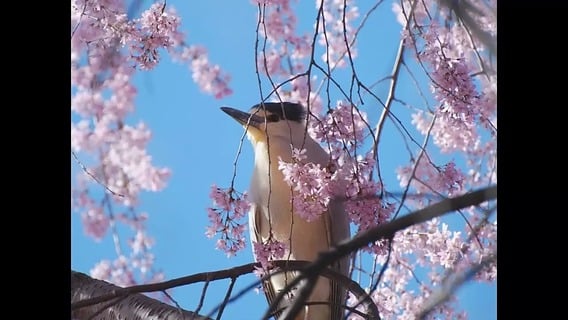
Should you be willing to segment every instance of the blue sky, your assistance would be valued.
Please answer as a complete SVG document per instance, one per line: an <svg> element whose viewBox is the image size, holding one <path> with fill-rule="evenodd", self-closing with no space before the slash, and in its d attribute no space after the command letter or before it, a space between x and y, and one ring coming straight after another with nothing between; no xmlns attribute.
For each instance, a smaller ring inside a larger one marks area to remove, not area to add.
<svg viewBox="0 0 568 320"><path fill-rule="evenodd" d="M248 249L229 259L220 251L214 249L215 241L204 236L208 223L205 209L212 204L208 196L211 184L227 187L232 178L233 163L243 129L218 108L224 105L245 109L260 101L254 65L254 46L257 10L249 1L193 1L170 0L167 5L174 6L182 18L182 27L189 43L203 45L208 49L210 61L218 64L231 75L233 95L221 100L202 94L193 82L186 66L171 62L167 56L156 69L148 73L139 73L135 80L138 90L135 113L130 117L133 123L143 120L154 133L148 148L155 165L169 167L173 173L166 190L158 193L143 193L139 210L149 212L148 233L157 239L153 252L156 258L155 266L164 270L167 279L208 271L217 270L252 262L252 255ZM388 2L381 5L360 36L359 58L355 61L362 81L372 82L390 73L397 49L400 28ZM98 244L84 236L79 216L72 213L71 238L71 269L87 273L101 259L115 259L112 240L109 235ZM496 319L496 285L468 284L458 291L461 303L472 319ZM408 162L408 156L401 146L401 138L389 124L384 134L392 139L381 141L381 148L390 152L381 156L381 166L387 186L392 190L400 190L394 169L401 164ZM266 307L264 296L251 292L226 308L224 320L258 319ZM238 164L236 188L241 191L247 190L252 164L252 149L246 140ZM190 310L196 307L201 291L201 283L172 290L173 296L182 307ZM202 311L206 312L222 300L229 280L211 283ZM305 29L312 26L316 15L315 1L303 1L299 13L301 26ZM256 278L248 274L237 281L235 292L251 283ZM380 113L379 105L368 110L370 123L376 122ZM399 96L406 96L404 87L413 87L407 77L402 77ZM387 91L387 85L377 86L376 94L385 99ZM397 116L403 118L410 113L399 105ZM418 104L421 99L414 97L406 100ZM72 160L73 175L79 168Z"/></svg>

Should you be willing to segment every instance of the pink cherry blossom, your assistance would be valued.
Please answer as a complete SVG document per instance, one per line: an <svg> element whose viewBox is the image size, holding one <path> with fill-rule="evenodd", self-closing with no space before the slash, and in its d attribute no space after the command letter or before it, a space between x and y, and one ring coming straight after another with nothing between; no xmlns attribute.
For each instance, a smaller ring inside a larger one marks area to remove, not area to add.
<svg viewBox="0 0 568 320"><path fill-rule="evenodd" d="M224 73L219 65L212 64L209 60L206 49L204 47L197 45L183 46L180 50L172 51L173 58L184 63L189 63L189 67L192 72L192 78L199 87L202 92L213 95L217 100L232 94L232 89L230 89L229 84L231 79L230 75Z"/></svg>
<svg viewBox="0 0 568 320"><path fill-rule="evenodd" d="M98 206L93 206L82 213L82 221L87 235L92 237L99 241L105 236L107 231L109 227L109 218L105 215L102 207Z"/></svg>
<svg viewBox="0 0 568 320"><path fill-rule="evenodd" d="M317 139L330 144L341 150L344 143L352 148L358 143L362 143L367 129L366 118L366 114L345 101L338 101L336 107L326 114L320 122L313 122L313 130Z"/></svg>
<svg viewBox="0 0 568 320"><path fill-rule="evenodd" d="M349 44L349 51L352 59L357 58L357 50L355 44L352 44L355 30L351 24L359 15L358 8L354 3L355 1L350 0L346 1L342 0L332 0L323 3L323 20L318 31L323 34L324 30L323 21L325 22L325 26L326 36L320 36L317 43L325 48L325 52L322 54L321 58L324 62L333 67L344 67L349 58L347 51L347 44ZM319 8L322 2L318 0L315 5Z"/></svg>
<svg viewBox="0 0 568 320"><path fill-rule="evenodd" d="M260 263L263 271L268 270L272 268L270 261L282 259L287 251L287 246L285 243L272 239L266 241L261 243L253 241L253 251L256 261ZM256 273L259 274L263 273L260 271Z"/></svg>
<svg viewBox="0 0 568 320"><path fill-rule="evenodd" d="M206 236L211 238L219 234L216 244L217 249L224 251L229 257L236 255L236 253L245 247L245 243L244 232L246 228L246 223L241 221L245 218L250 208L248 201L246 192L241 194L232 188L224 189L219 188L215 185L212 185L210 195L209 195L213 202L214 207L207 208L210 225L206 227Z"/></svg>
<svg viewBox="0 0 568 320"><path fill-rule="evenodd" d="M71 6L71 108L73 115L71 126L71 147L80 170L72 189L73 210L80 214L86 235L99 241L109 234L110 226L121 223L131 227L132 236L127 242L128 248L120 248L119 242L115 241L115 248L118 258L114 263L101 265L99 269L109 267L112 274L105 278L125 285L160 278L153 268L154 257L150 251L154 240L146 234L144 227L148 217L146 213L137 213L135 209L139 202L139 194L144 191L156 192L165 188L171 172L166 168L156 166L146 148L152 136L150 129L141 121L126 120L135 111L137 90L132 81L137 72L154 68L161 60L164 52L175 58L188 47L184 41L184 34L179 31L181 20L173 8L162 2L152 4L137 17L128 18L124 1L94 1L72 0ZM232 92L228 87L229 77L222 72L218 66L212 66L207 59L206 52L192 50L187 61L191 66L195 81L207 92L220 98ZM113 238L120 239L117 231L113 228Z"/></svg>
<svg viewBox="0 0 568 320"><path fill-rule="evenodd" d="M408 144L410 162L402 162L395 172L386 171L373 152L366 111L373 120L378 111L355 99L372 100L365 92L349 92L350 99L336 95L336 82L344 89L364 78L344 81L342 72L362 74L360 63L350 70L349 58L358 59L358 44L354 41L361 8L352 0L315 1L317 10L323 4L319 21L306 30L296 11L297 1L281 0L251 0L249 6L262 14L259 27L259 48L255 54L262 94L273 91L267 100L299 102L309 108L308 131L330 154L331 163L324 167L306 161L305 150L295 149L292 162L279 161L279 167L293 191L292 208L307 221L317 220L333 199L340 199L357 233L390 221L395 212L421 209L442 197L453 197L476 188L496 184L497 78L489 51L454 13L438 1L402 1L391 4L397 21L406 28L401 35L405 40L404 66L423 73L417 77L427 79L424 103L408 102L411 111L409 118L396 102L413 101L404 96L412 87L401 90L402 80L397 83L396 100L389 110L402 121L395 124ZM99 241L110 235L119 239L115 226L126 227L115 247L116 258L99 261L91 270L91 276L124 286L163 279L165 274L155 270L153 248L155 241L146 230L149 214L138 210L142 191L158 192L166 187L171 173L169 169L155 162L147 149L153 133L143 122L135 118L137 90L132 81L139 73L153 70L166 56L187 66L195 83L203 93L220 99L232 94L230 75L210 59L206 48L189 40L181 30L182 20L172 7L164 2L149 4L137 15L127 14L127 5L119 0L97 1L72 0L71 5L71 147L79 170L72 188L72 209L81 219L85 235ZM379 241L364 248L356 263L361 265L360 281L378 307L383 319L413 319L449 273L462 272L497 252L497 218L491 214L495 202L461 210L462 226L438 218L397 232L391 242ZM210 196L214 204L206 210L209 221L205 234L216 241L216 247L230 256L245 247L246 215L250 208L246 194L213 185ZM271 238L261 243L253 242L253 253L262 266L254 271L259 275L267 273L271 261L285 257L286 245ZM468 1L469 12L482 31L494 36L496 32L495 1ZM436 307L426 319L466 319L454 295L448 301ZM494 261L474 276L475 281L494 282L498 276ZM412 196L400 204L400 197L389 196L407 188ZM399 186L388 186L381 180L396 174ZM414 143L424 137L425 151L416 150ZM389 259L379 283L375 283L380 267L387 263ZM351 294L347 303L353 307L357 301ZM384 132L380 140L394 138ZM402 68L400 80L407 76ZM360 319L353 313L348 319Z"/></svg>
<svg viewBox="0 0 568 320"><path fill-rule="evenodd" d="M426 156L422 156L417 165L406 166L398 170L398 177L401 187L406 187L411 180L411 185L415 188L418 193L427 194L434 192L450 196L462 193L465 176L456 166L454 162L450 162L440 167L434 165L428 160Z"/></svg>
<svg viewBox="0 0 568 320"><path fill-rule="evenodd" d="M305 149L301 150L294 148L292 157L294 162L288 163L279 159L279 168L283 173L285 182L293 188L292 201L294 212L307 221L310 222L318 219L327 209L332 193L330 181L331 175L326 168L321 168L319 164L315 164L310 162L303 162L306 158L305 153Z"/></svg>

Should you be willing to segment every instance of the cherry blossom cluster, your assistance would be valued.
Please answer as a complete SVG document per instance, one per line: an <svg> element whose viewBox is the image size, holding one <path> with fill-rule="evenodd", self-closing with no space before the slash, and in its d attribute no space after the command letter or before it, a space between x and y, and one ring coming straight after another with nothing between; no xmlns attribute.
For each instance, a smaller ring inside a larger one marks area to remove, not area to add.
<svg viewBox="0 0 568 320"><path fill-rule="evenodd" d="M354 42L355 30L352 25L352 22L357 19L359 15L358 8L353 0L332 0L323 2L323 18L320 24L318 32L323 34L325 31L325 36L320 36L317 42L327 50L322 55L322 60L332 67L344 67L349 58L349 53L352 59L357 58L357 50ZM316 7L321 6L321 0L316 0Z"/></svg>
<svg viewBox="0 0 568 320"><path fill-rule="evenodd" d="M495 253L497 248L497 219L492 220L484 218L486 217L480 213L478 208L470 208L467 210L470 223L474 228L475 230L468 229L466 232L467 237L472 238L465 248L463 258L455 268L463 269L474 264L480 263L484 259ZM475 275L475 279L478 281L491 282L495 281L497 277L497 267L496 263L491 263Z"/></svg>
<svg viewBox="0 0 568 320"><path fill-rule="evenodd" d="M364 231L388 220L395 209L394 205L378 198L382 189L381 185L372 179L372 172L375 162L372 153L356 156L357 144L362 145L367 127L366 122L366 114L352 105L342 101L338 101L337 106L320 119L311 122L313 135L317 139L326 143L330 151L330 165L323 168L316 164L305 162L305 150L293 149L292 161L288 163L280 160L279 167L283 174L285 181L293 188L292 201L294 212L308 221L316 220L327 208L332 198L337 197L342 201L351 221L358 227L358 231ZM381 252L385 249L384 242L377 242L364 249L377 253Z"/></svg>
<svg viewBox="0 0 568 320"><path fill-rule="evenodd" d="M336 107L332 109L320 120L312 122L314 137L330 147L330 153L335 171L331 179L335 181L340 181L338 185L342 186L345 198L345 209L349 215L350 219L358 228L358 232L366 230L388 220L394 209L393 205L378 198L383 188L378 182L373 180L372 172L376 162L372 152L356 155L361 151L369 131L366 113L348 102L340 100L336 102ZM371 245L367 250L371 250L377 253L384 249L384 243L380 242Z"/></svg>
<svg viewBox="0 0 568 320"><path fill-rule="evenodd" d="M117 0L111 1L94 1L76 0L72 1L71 14L73 30L72 37L72 57L80 58L83 50L88 50L90 58L94 58L102 63L109 58L118 57L124 57L130 62L144 70L153 69L160 60L159 48L169 48L177 43L182 35L177 30L180 23L180 19L172 8L166 9L165 3L155 3L141 14L141 18L128 20L124 1ZM121 48L126 48L126 52L116 52Z"/></svg>
<svg viewBox="0 0 568 320"><path fill-rule="evenodd" d="M417 319L416 315L420 312L426 300L431 294L431 288L424 285L420 286L415 290L408 290L408 288L401 286L399 290L394 290L392 287L381 285L370 294L371 298L377 306L382 319L399 319L410 320ZM456 299L452 297L449 302L438 306L424 319L432 320L439 319L449 319L464 320L468 319L466 312L454 310L457 303ZM357 305L356 309L360 311L364 314L365 310L353 294L349 293L347 303L348 307ZM365 318L353 313L347 318L350 320L361 320Z"/></svg>
<svg viewBox="0 0 568 320"><path fill-rule="evenodd" d="M330 200L332 196L331 184L329 183L331 176L327 168L323 168L318 164L303 161L308 157L305 154L307 150L294 148L292 155L292 162L286 162L279 158L279 170L281 170L284 176L284 180L292 187L292 203L294 211L297 215L309 222L316 220L325 212Z"/></svg>
<svg viewBox="0 0 568 320"><path fill-rule="evenodd" d="M450 196L455 196L460 194L463 190L465 176L453 161L447 163L440 167L435 166L426 156L422 156L417 164L413 164L398 169L398 177L401 187L405 188L410 182L412 187L419 193L424 194L428 194L435 193Z"/></svg>
<svg viewBox="0 0 568 320"><path fill-rule="evenodd" d="M163 272L153 272L150 277L145 278L144 275L140 276L141 280L136 276L136 269L138 268L136 260L131 260L131 259L121 255L111 262L110 260L102 260L95 265L90 271L91 277L109 282L121 287L126 287L138 284L139 283L154 283L164 281L164 276Z"/></svg>
<svg viewBox="0 0 568 320"><path fill-rule="evenodd" d="M269 240L260 243L258 242L253 242L253 252L256 261L260 262L262 271L259 270L260 272L268 270L272 268L271 261L278 260L283 258L285 254L287 249L287 245L283 242L278 241L271 238L267 239Z"/></svg>
<svg viewBox="0 0 568 320"><path fill-rule="evenodd" d="M188 46L184 46L179 50L171 52L172 57L177 61L189 63L189 67L192 72L192 78L202 92L213 95L217 99L223 98L232 94L232 89L228 86L231 79L230 75L222 71L221 67L219 65L213 64L209 61L207 49L199 45L192 45Z"/></svg>
<svg viewBox="0 0 568 320"><path fill-rule="evenodd" d="M412 20L418 22L404 35L407 40L406 44L415 52L430 79L432 96L438 105L435 111L419 110L412 115L412 122L422 135L429 135L441 153L460 152L466 163L467 174L453 160L443 165L434 164L430 156L432 149L419 155L419 160L397 170L400 185L404 188L410 183L412 192L420 194L440 194L444 196L455 196L474 188L496 183L496 86L496 75L490 66L488 56L484 55L482 45L460 24L442 25L427 13L437 6L431 1L417 2ZM414 298L413 305L401 306L405 311L401 315L407 314L411 316L418 312L434 286L438 286L449 273L461 273L496 252L497 219L486 219L490 209L480 206L463 210L469 214L464 217L464 231L450 231L448 225L437 219L406 229L394 237L391 261L382 283L392 290L405 274L410 282L414 279L427 289ZM474 276L476 280L492 282L496 280L496 264L492 263ZM488 8L477 1L470 1L483 12L488 13L478 20L485 22L482 28L494 34L495 21L491 21ZM404 9L396 3L393 8L401 24L405 26L412 1L402 1ZM445 317L454 310L447 303L440 306L433 314ZM419 208L429 204L421 200L405 203ZM418 269L428 271L427 278L415 276ZM439 11L441 17L448 16L446 9ZM450 317L466 317L465 312ZM481 134L484 128L490 135Z"/></svg>
<svg viewBox="0 0 568 320"><path fill-rule="evenodd" d="M420 295L414 296L415 306L401 304L395 311L410 315L415 314L419 311L424 301L432 291L432 287L440 286L445 276L452 272L462 272L475 263L479 263L484 256L494 252L496 241L496 222L487 224L477 233L477 237L485 239L482 244L475 241L466 241L461 231L450 231L449 226L437 217L423 224L413 226L395 235L390 267L385 273L381 283L386 290L393 290L398 294L414 294L406 289L409 282L414 282L424 288ZM476 279L482 281L494 281L496 277L496 268L494 264L476 274ZM454 318L455 310L444 303L430 316L441 315L454 315L449 318ZM421 270L428 270L428 278L418 278L417 273ZM396 303L404 303L402 298ZM460 312L461 316L465 318L465 313Z"/></svg>
<svg viewBox="0 0 568 320"><path fill-rule="evenodd" d="M158 50L161 48L168 48L174 45L178 42L181 35L177 30L180 23L180 19L172 8L165 10L165 3L160 3L156 2L147 10L143 12L141 17L137 22L141 25L138 34L130 34L130 36L137 38L131 46L131 57L139 64L142 69L151 69L159 62L159 54Z"/></svg>
<svg viewBox="0 0 568 320"><path fill-rule="evenodd" d="M260 5L259 9L260 13L259 35L265 38L268 47L257 55L257 60L258 69L272 76L285 76L302 72L305 67L301 62L302 59L308 57L311 52L311 41L308 34L297 36L296 31L297 21L290 0L280 0L278 1L252 1L256 5ZM281 58L288 55L291 60L291 65L287 68L283 66Z"/></svg>
<svg viewBox="0 0 568 320"><path fill-rule="evenodd" d="M447 224L442 223L440 219L434 219L426 223L413 226L398 233L394 236L389 266L385 271L376 290L371 293L371 297L376 304L382 317L389 319L414 319L417 313L420 312L425 302L432 293L432 288L440 285L443 273L449 269L454 268L456 263L463 257L464 248L467 246L460 232L450 231ZM427 319L447 318L456 319L467 319L466 313L457 309L457 300L452 296L449 301L435 308ZM376 255L376 263L381 264L386 263L386 255ZM428 271L428 278L422 280L417 274L421 271ZM348 305L353 306L357 303L355 297L349 296ZM362 319L361 317L354 315L349 319Z"/></svg>
<svg viewBox="0 0 568 320"><path fill-rule="evenodd" d="M365 113L346 101L340 100L336 102L336 107L332 109L318 121L311 122L313 132L316 139L330 145L333 159L338 159L344 147L348 147L348 151L354 151L358 144L360 145L363 143L368 126L368 124Z"/></svg>
<svg viewBox="0 0 568 320"><path fill-rule="evenodd" d="M165 3L154 3L137 17L129 18L126 2L119 0L94 1L71 0L71 147L80 170L72 188L72 199L73 211L79 212L86 236L101 241L111 229L117 258L113 263L106 260L98 264L91 273L97 277L122 285L134 284L138 281L153 281L162 276L153 269L154 258L150 250L154 241L145 231L146 214L136 213L140 192L145 191L157 192L165 188L171 172L166 168L156 167L147 151L147 145L152 135L150 129L142 122L133 124L125 119L134 112L137 91L132 82L138 71L152 70L161 60L161 54L167 52L174 58L178 58L180 52L188 52L184 60L190 63L194 79L203 90L219 98L231 93L228 84L229 78L208 61L206 51L185 46L184 35L179 30L181 20L173 8L166 7ZM115 227L118 223L131 225L132 237L127 237L126 233L119 233ZM121 240L126 236L128 253L122 246Z"/></svg>
<svg viewBox="0 0 568 320"><path fill-rule="evenodd" d="M88 64L99 68L103 65L108 64L111 70L122 65L129 69L133 66L138 67L142 70L151 70L160 62L160 52L165 50L175 59L189 64L194 80L205 93L212 94L217 98L222 98L232 93L229 85L230 77L221 70L219 66L210 63L205 49L198 45L187 45L184 40L185 36L179 29L181 19L173 8L161 2L156 2L141 14L140 18L129 20L126 13L124 1L118 0L100 2L100 1L73 0L71 8L71 22L73 27L71 43L72 47L71 54L73 62L78 62L88 53ZM99 70L95 70L94 75L100 75Z"/></svg>
<svg viewBox="0 0 568 320"><path fill-rule="evenodd" d="M150 250L154 244L154 239L146 233L144 228L148 215L144 213L138 215L119 213L112 219L114 224L116 222L121 222L130 227L134 234L126 243L130 252L123 252L121 245L115 247L117 254L117 258L111 262L105 259L96 264L90 271L91 276L94 278L108 281L122 287L134 285L138 283L149 283L163 281L164 277L163 273L154 269L154 256ZM117 234L114 241L120 241Z"/></svg>
<svg viewBox="0 0 568 320"><path fill-rule="evenodd" d="M425 114L419 110L413 117L413 122L424 135L435 114L435 119L430 132L436 145L445 153L455 151L467 152L479 140L478 123L494 134L496 129L495 125L496 91L496 74L486 63L481 63L484 49L480 41L476 41L463 24L456 24L441 26L438 21L430 19L428 5L435 7L434 2L424 1L416 4L414 12L414 18L420 25L414 27L415 32L405 32L408 41L405 43L416 53L418 58L428 69L433 96L439 104L433 114ZM397 3L392 6L401 24L405 25L411 6L410 1L402 1L404 9ZM489 23L490 16L487 5L472 1L479 10L486 14L475 18L484 21L483 29L487 29L487 24L495 26L495 22ZM448 12L444 7L440 12L442 16L447 16ZM478 80L474 79L474 74L479 74ZM481 81L481 91L478 85Z"/></svg>
<svg viewBox="0 0 568 320"><path fill-rule="evenodd" d="M217 241L216 245L217 249L224 251L229 257L234 256L237 252L245 247L245 239L244 232L246 229L246 224L240 221L247 216L250 205L247 200L247 193L239 193L232 188L222 189L213 184L209 197L213 200L214 207L207 208L208 216L210 223L205 234L209 239L219 234L220 238Z"/></svg>
<svg viewBox="0 0 568 320"><path fill-rule="evenodd" d="M372 172L376 162L371 152L363 156L359 155L356 159L344 157L347 153L341 158L348 159L339 162L344 164L340 167L340 171L347 171L341 175L346 178L346 187L345 192L346 200L344 205L347 213L350 219L357 227L357 232L362 232L388 221L391 217L395 209L395 205L380 197L380 195L385 187L372 179ZM362 249L377 254L385 254L387 249L385 241L377 241Z"/></svg>
<svg viewBox="0 0 568 320"><path fill-rule="evenodd" d="M318 25L318 39L314 44L312 33L299 33L297 29L297 20L291 1L287 0L277 1L252 1L252 3L259 6L260 13L259 30L260 35L264 37L266 42L257 56L257 63L258 69L269 77L271 83L280 82L286 85L275 88L278 98L273 99L304 103L312 113L317 114L321 111L321 99L317 93L317 76L309 74L297 77L306 71L316 44L320 45L325 49L321 59L332 68L343 67L347 58L347 43L349 43L351 56L355 59L357 52L354 41L354 29L351 24L358 18L358 9L353 0L347 1L347 8L344 16L345 4L343 0L325 1L316 0L316 8L322 7L322 14L318 16L319 21L314 26Z"/></svg>
<svg viewBox="0 0 568 320"><path fill-rule="evenodd" d="M309 33L298 35L296 17L290 0L283 0L279 1L251 1L262 6L259 9L262 15L260 19L259 34L264 37L266 42L261 51L257 53L257 64L258 70L266 75L274 83L279 81L283 84L275 89L277 96L274 100L278 100L302 103L308 107L310 111L317 114L321 109L321 98L314 92L317 82L317 76L300 75L307 69L306 59L311 56L312 46L312 39Z"/></svg>
<svg viewBox="0 0 568 320"><path fill-rule="evenodd" d="M478 187L496 183L496 74L484 47L465 26L450 19L450 11L432 0L419 1L403 0L392 5L400 25L406 26L409 14L413 14L407 29L402 32L407 48L412 52L429 80L434 109L418 106L407 122L434 143L411 155L411 163L399 166L396 172L400 187L418 195L399 204L390 197L382 181L375 181L376 155L372 150L371 131L365 113L351 102L339 101L322 116L323 102L319 94L322 83L314 72L301 76L311 66L312 38L298 29L292 2L285 0L258 0L252 2L261 8L260 34L266 38L266 46L260 45L257 60L258 69L267 75L277 88L278 99L302 103L309 107L310 115L308 132L330 152L330 166L322 167L305 161L305 150L293 150L292 162L279 161L279 167L293 191L292 206L297 213L309 221L317 219L333 198L339 195L351 220L360 232L389 221L400 206L412 211L431 204L424 195L454 197ZM413 319L436 288L449 272L462 272L495 252L497 223L495 218L486 215L492 209L487 206L464 209L464 230L451 230L449 225L438 218L397 233L390 243L381 241L364 248L375 263L363 267L366 271L378 269L389 261L382 278L371 295L383 318ZM331 0L323 3L316 44L326 47L322 58L329 68L345 66L348 43L352 58L356 58L353 23L360 13L354 1ZM483 24L482 29L495 35L494 2L467 1L483 13L473 18ZM467 315L460 308L454 295L445 303L435 308L428 318L465 319ZM270 240L262 244L254 244L255 256L268 263L279 250L286 250L280 243ZM492 264L475 275L476 280L492 281L496 280L496 265ZM438 161L438 154L450 154L461 159ZM371 282L376 281L376 273L369 272ZM327 101L335 101L327 90ZM352 296L348 302L352 307L356 302ZM317 0L318 10L323 2Z"/></svg>

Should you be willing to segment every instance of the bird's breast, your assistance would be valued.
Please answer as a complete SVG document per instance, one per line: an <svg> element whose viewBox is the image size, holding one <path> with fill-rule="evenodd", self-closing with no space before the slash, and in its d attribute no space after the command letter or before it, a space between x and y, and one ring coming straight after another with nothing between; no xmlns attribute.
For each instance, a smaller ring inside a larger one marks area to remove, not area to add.
<svg viewBox="0 0 568 320"><path fill-rule="evenodd" d="M279 238L285 238L290 232L290 228L293 218L292 207L290 202L291 194L290 187L283 179L283 174L278 170L271 169L266 165L257 165L254 170L250 188L251 200L255 205L258 212L255 218L262 220L256 222L261 228L261 234L263 238L267 238L270 230Z"/></svg>
<svg viewBox="0 0 568 320"><path fill-rule="evenodd" d="M278 239L288 239L293 228L295 228L300 222L299 216L293 214L291 199L292 193L291 188L284 179L284 175L279 168L279 160L287 162L291 162L291 151L289 142L281 141L277 138L271 138L270 143L270 151L267 143L257 143L255 146L255 162L250 189L251 201L255 204L257 212L255 219L260 219L256 223L263 238L268 238L270 232Z"/></svg>

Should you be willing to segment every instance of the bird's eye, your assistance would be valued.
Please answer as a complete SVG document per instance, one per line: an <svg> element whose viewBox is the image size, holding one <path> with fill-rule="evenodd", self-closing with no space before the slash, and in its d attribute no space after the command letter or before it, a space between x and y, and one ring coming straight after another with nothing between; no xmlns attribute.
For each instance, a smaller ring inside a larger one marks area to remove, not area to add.
<svg viewBox="0 0 568 320"><path fill-rule="evenodd" d="M280 118L277 114L271 114L266 116L266 121L269 122L277 122L281 119Z"/></svg>

